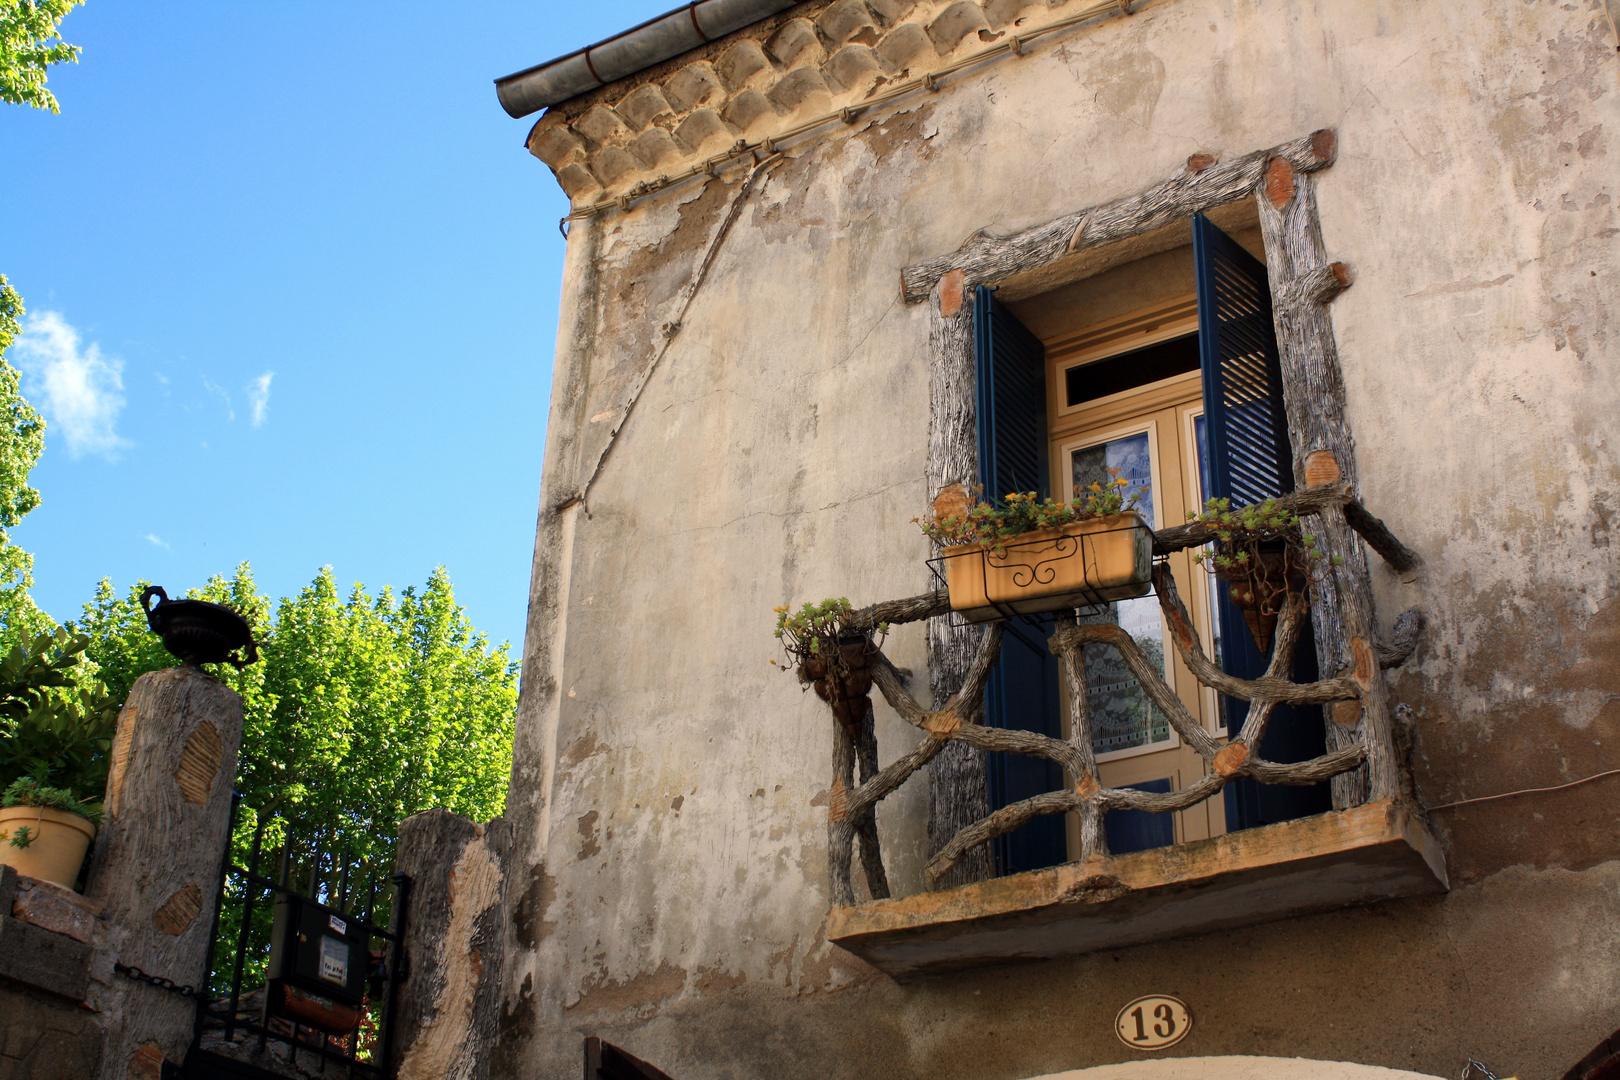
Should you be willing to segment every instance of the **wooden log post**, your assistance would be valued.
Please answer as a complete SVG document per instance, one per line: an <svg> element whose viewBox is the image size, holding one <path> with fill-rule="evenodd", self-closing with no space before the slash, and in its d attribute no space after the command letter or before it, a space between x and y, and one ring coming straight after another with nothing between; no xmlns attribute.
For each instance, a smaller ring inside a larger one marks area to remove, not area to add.
<svg viewBox="0 0 1620 1080"><path fill-rule="evenodd" d="M1104 822L1106 807L1095 798L1102 791L1093 744L1094 734L1090 706L1088 670L1082 642L1072 639L1065 645L1048 644L1059 659L1065 688L1069 696L1071 727L1069 743L1079 757L1082 767L1073 777L1075 794L1082 800L1077 812L1079 827L1079 860L1083 861L1095 855L1109 855ZM1057 628L1060 632L1078 625L1072 613L1062 613L1056 619Z"/></svg>
<svg viewBox="0 0 1620 1080"><path fill-rule="evenodd" d="M973 348L972 305L961 271L950 271L939 278L931 320L930 434L927 461L927 478L931 497L953 484L974 485L977 481L976 381ZM961 741L950 741L930 764L929 855L940 853L960 831L989 813L985 754ZM953 626L948 616L930 618L926 638L933 706L940 709L962 685L978 651L979 635L969 626ZM990 878L994 872L989 850L981 847L971 852L932 885L945 888Z"/></svg>
<svg viewBox="0 0 1620 1080"><path fill-rule="evenodd" d="M1348 271L1328 259L1320 233L1313 180L1284 156L1274 156L1267 164L1265 179L1256 194L1260 226L1265 247L1283 375L1285 407L1294 449L1294 474L1298 484L1341 482L1354 494L1357 480L1354 440L1345 415L1345 392L1328 303L1350 283ZM1319 666L1324 676L1333 676L1353 668L1353 636L1369 644L1374 623L1369 574L1364 549L1339 508L1320 516L1319 546L1334 568L1317 582L1312 614ZM1334 808L1343 809L1395 794L1395 775L1382 764L1383 751L1368 747L1368 770L1341 775L1332 784ZM1323 716L1329 750L1343 749L1364 738L1364 721L1329 708ZM1381 680L1360 715L1384 709ZM1373 717L1381 739L1387 736L1388 715ZM1322 156L1331 159L1336 149L1325 145Z"/></svg>
<svg viewBox="0 0 1620 1080"><path fill-rule="evenodd" d="M856 749L848 731L841 724L833 723L833 774L828 803L828 854L831 879L831 901L834 906L847 906L854 903L852 863L855 834L854 819L848 814L848 798L855 785Z"/></svg>
<svg viewBox="0 0 1620 1080"><path fill-rule="evenodd" d="M488 1076L499 1017L503 968L501 943L505 920L502 887L510 846L510 824L501 818L484 826L442 808L418 813L401 822L396 872L409 877L409 898L403 926L406 978L397 991L388 1036L391 1062L398 1080L483 1080Z"/></svg>
<svg viewBox="0 0 1620 1080"><path fill-rule="evenodd" d="M102 905L100 951L104 957L94 970L90 1005L97 1010L105 1039L99 1074L102 1080L158 1080L165 1061L180 1066L193 1037L197 1002L114 971L114 963L192 987L204 987L209 965L208 954L226 844L243 716L239 695L212 676L196 668L178 667L143 675L134 686L117 720L101 828L92 857L87 896Z"/></svg>

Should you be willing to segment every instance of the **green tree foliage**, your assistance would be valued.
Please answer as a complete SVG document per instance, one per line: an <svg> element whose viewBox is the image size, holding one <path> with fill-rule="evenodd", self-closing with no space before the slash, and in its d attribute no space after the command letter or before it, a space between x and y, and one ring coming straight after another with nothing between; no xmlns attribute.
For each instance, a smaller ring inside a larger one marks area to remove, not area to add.
<svg viewBox="0 0 1620 1080"><path fill-rule="evenodd" d="M216 673L244 698L245 727L236 788L244 795L245 828L260 816L294 821L301 845L384 868L391 863L399 821L420 810L441 806L481 821L500 815L504 806L517 692L516 664L474 628L455 601L450 580L441 566L422 588L371 595L359 584L341 599L329 567L300 592L272 607L244 563L230 580L217 576L189 596L227 605L247 617L260 644L261 662L238 672L222 665ZM87 652L114 699L122 702L140 674L175 664L148 628L138 600L144 581L121 596L103 579L77 628L92 640Z"/></svg>
<svg viewBox="0 0 1620 1080"><path fill-rule="evenodd" d="M58 29L61 19L84 0L0 0L0 101L59 112L58 101L46 86L48 67L66 62L77 62L81 49L62 41Z"/></svg>
<svg viewBox="0 0 1620 1080"><path fill-rule="evenodd" d="M422 588L371 595L359 584L341 599L329 567L297 594L274 605L260 593L245 562L229 580L217 575L187 596L227 605L250 621L262 659L239 672L223 664L211 670L244 698L244 733L235 788L244 798L232 844L232 863L246 867L262 823L260 873L274 877L284 869L294 887L386 925L390 907L387 885L401 820L415 812L440 806L483 822L504 811L517 695L517 665L508 658L506 644L492 649L455 602L449 575L440 566ZM114 701L123 702L140 675L176 663L148 628L139 600L144 580L121 595L104 578L75 629L91 640L87 652ZM233 968L245 894L241 877L232 877L214 960L214 990L224 994ZM273 907L258 892L245 955L245 987L261 982ZM368 905L368 880L379 884L375 905Z"/></svg>
<svg viewBox="0 0 1620 1080"><path fill-rule="evenodd" d="M24 309L20 296L9 286L4 275L0 275L0 647L29 646L38 635L55 629L51 620L36 607L29 593L33 583L33 556L11 542L8 532L41 503L39 492L28 484L29 474L42 453L45 421L21 394L20 374L3 356L17 335ZM0 0L1 12L6 1Z"/></svg>
<svg viewBox="0 0 1620 1080"><path fill-rule="evenodd" d="M83 672L82 663L89 639L62 628L37 635L32 641L12 647L0 660L0 790L26 778L36 785L69 791L77 802L98 806L106 784L109 751L118 709L103 687Z"/></svg>

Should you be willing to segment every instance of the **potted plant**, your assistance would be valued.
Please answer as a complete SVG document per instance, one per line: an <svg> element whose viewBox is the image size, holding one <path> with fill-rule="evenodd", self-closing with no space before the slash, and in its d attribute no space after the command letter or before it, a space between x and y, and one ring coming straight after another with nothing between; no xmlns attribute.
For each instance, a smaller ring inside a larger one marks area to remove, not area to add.
<svg viewBox="0 0 1620 1080"><path fill-rule="evenodd" d="M100 804L81 802L70 789L46 787L28 776L11 783L0 796L0 864L10 865L20 874L53 882L69 889L73 888L89 846L95 835L100 813Z"/></svg>
<svg viewBox="0 0 1620 1080"><path fill-rule="evenodd" d="M853 609L847 598L827 598L818 604L804 603L796 612L788 604L774 609L777 619L775 633L791 663L778 665L796 671L801 683L812 686L819 697L830 705L836 719L854 739L859 737L860 725L870 705L869 696L872 685L870 664L889 628L887 623L877 625L875 634L849 624Z"/></svg>
<svg viewBox="0 0 1620 1080"><path fill-rule="evenodd" d="M98 821L117 709L101 685L83 680L75 670L89 641L64 629L38 635L27 644L16 646L0 660L0 816L0 864L12 865L18 872L73 889Z"/></svg>
<svg viewBox="0 0 1620 1080"><path fill-rule="evenodd" d="M1143 596L1151 589L1152 529L1135 508L1147 487L1134 488L1114 469L1109 484L1095 483L1071 501L1039 500L1033 492L1007 494L998 504L972 500L958 484L936 499L932 514L918 524L940 546L951 607L971 623Z"/></svg>
<svg viewBox="0 0 1620 1080"><path fill-rule="evenodd" d="M1314 535L1302 532L1297 514L1280 508L1272 498L1234 511L1228 499L1210 499L1201 513L1188 515L1191 523L1207 525L1215 531L1215 547L1194 554L1194 559L1228 585L1228 596L1239 610L1261 654L1269 653L1278 617L1289 596L1306 593L1321 570L1322 558Z"/></svg>

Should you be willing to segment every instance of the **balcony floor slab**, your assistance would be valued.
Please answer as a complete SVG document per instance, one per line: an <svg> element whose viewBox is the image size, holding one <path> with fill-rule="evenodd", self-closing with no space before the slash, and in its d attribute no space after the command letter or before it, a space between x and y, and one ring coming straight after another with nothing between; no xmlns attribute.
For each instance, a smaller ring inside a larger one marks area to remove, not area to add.
<svg viewBox="0 0 1620 1080"><path fill-rule="evenodd" d="M1437 842L1402 803L1388 800L1171 847L1087 860L934 892L834 909L829 916L828 939L899 981L993 965L1082 954L1210 932L1392 898L1445 891L1447 885L1443 855Z"/></svg>

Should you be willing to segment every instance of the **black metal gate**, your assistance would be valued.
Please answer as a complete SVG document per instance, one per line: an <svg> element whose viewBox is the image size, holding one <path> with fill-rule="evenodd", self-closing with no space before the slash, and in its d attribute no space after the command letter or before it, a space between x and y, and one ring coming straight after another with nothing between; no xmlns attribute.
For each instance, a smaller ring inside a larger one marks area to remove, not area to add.
<svg viewBox="0 0 1620 1080"><path fill-rule="evenodd" d="M407 875L390 873L384 890L381 869L353 865L348 853L322 852L318 832L300 842L295 823L273 815L258 818L244 868L231 858L241 798L233 800L231 838L222 859L204 994L199 994L195 1034L183 1073L188 1080L280 1080L286 1074L264 1067L275 1059L301 1058L321 1071L337 1064L343 1076L379 1080L390 1076L389 1046L397 986L407 973L402 941L411 883ZM261 873L262 860L268 853L273 873ZM386 910L387 928L376 924L381 910ZM242 992L245 977L253 984L248 995Z"/></svg>

